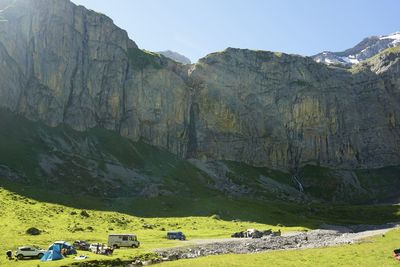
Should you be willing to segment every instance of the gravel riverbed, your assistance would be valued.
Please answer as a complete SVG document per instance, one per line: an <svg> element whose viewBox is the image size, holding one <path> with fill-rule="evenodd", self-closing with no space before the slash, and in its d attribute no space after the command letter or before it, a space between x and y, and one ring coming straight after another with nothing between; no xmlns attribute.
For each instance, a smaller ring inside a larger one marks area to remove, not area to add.
<svg viewBox="0 0 400 267"><path fill-rule="evenodd" d="M385 234L388 231L399 226L396 224L386 224L380 226L360 225L348 227L329 225L323 225L321 229L313 230L305 232L292 232L286 233L281 236L266 236L254 239L250 238L234 238L215 240L193 240L189 243L180 247L165 249L161 249L154 251L165 260L172 260L192 258L211 255L226 254L232 253L237 254L255 253L260 252L276 250L299 249L313 248L334 246L359 242L361 239L373 236Z"/></svg>

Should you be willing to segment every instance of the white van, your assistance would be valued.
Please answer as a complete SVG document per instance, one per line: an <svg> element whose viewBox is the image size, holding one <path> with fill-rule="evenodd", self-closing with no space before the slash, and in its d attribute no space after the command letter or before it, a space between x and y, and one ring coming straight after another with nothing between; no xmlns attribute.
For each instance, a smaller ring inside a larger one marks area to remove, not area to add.
<svg viewBox="0 0 400 267"><path fill-rule="evenodd" d="M137 236L132 234L112 234L108 236L108 246L113 248L126 247L138 248L140 246L140 242L137 240Z"/></svg>

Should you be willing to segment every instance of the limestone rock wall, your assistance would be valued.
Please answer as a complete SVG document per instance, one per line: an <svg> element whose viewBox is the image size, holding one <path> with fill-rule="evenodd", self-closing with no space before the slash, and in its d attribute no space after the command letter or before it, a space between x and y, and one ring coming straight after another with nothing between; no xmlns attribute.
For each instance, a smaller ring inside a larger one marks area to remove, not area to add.
<svg viewBox="0 0 400 267"><path fill-rule="evenodd" d="M306 163L319 164L335 167L367 167L371 168L387 165L397 165L400 161L400 130L399 126L400 102L398 97L399 85L399 68L393 65L390 69L390 77L381 74L377 69L373 70L369 69L354 73L346 69L327 67L308 58L269 52L234 49L227 49L226 51L209 55L198 63L192 72L192 76L203 82L197 91L196 100L197 121L196 126L197 154L246 162L256 165L264 165L280 168L296 168Z"/></svg>
<svg viewBox="0 0 400 267"><path fill-rule="evenodd" d="M81 6L77 6L66 0L17 0L4 8L0 15L0 51L3 63L1 74L3 85L0 89L0 104L31 119L44 121L52 127L64 123L78 130L85 130L92 127L103 127L117 131L136 140L142 138L155 145L164 147L178 153L185 150L185 142L178 141L184 131L187 97L183 66L163 57L139 50L136 44L128 38L127 33L113 24L112 20L104 15L88 10Z"/></svg>

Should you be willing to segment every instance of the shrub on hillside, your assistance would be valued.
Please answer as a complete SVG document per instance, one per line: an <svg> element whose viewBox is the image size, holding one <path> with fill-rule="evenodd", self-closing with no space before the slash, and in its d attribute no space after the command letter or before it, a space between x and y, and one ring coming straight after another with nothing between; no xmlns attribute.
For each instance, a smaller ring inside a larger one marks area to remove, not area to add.
<svg viewBox="0 0 400 267"><path fill-rule="evenodd" d="M32 227L26 230L26 232L27 234L32 235L40 235L41 233L42 232L38 229L34 227Z"/></svg>
<svg viewBox="0 0 400 267"><path fill-rule="evenodd" d="M84 210L82 210L80 214L82 217L90 217L90 216L88 212Z"/></svg>
<svg viewBox="0 0 400 267"><path fill-rule="evenodd" d="M84 230L85 229L81 226L77 225L73 225L73 226L68 227L68 231L73 232L71 233L78 232L83 232Z"/></svg>
<svg viewBox="0 0 400 267"><path fill-rule="evenodd" d="M141 226L145 229L153 229L154 227L154 225L145 223L146 224L144 224Z"/></svg>

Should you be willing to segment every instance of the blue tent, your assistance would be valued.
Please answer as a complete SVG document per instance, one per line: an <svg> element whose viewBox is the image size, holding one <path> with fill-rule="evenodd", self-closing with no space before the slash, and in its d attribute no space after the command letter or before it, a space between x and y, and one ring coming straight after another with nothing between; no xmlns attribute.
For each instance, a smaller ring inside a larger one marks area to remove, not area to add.
<svg viewBox="0 0 400 267"><path fill-rule="evenodd" d="M53 250L53 248L57 247L61 252L63 248L64 249L66 250L66 254L63 255L68 255L77 254L77 252L75 248L69 243L64 241L56 241L47 249L49 250Z"/></svg>
<svg viewBox="0 0 400 267"><path fill-rule="evenodd" d="M57 260L63 259L63 256L61 254L60 247L58 246L54 246L53 245L52 250L48 250L41 259L42 262Z"/></svg>

